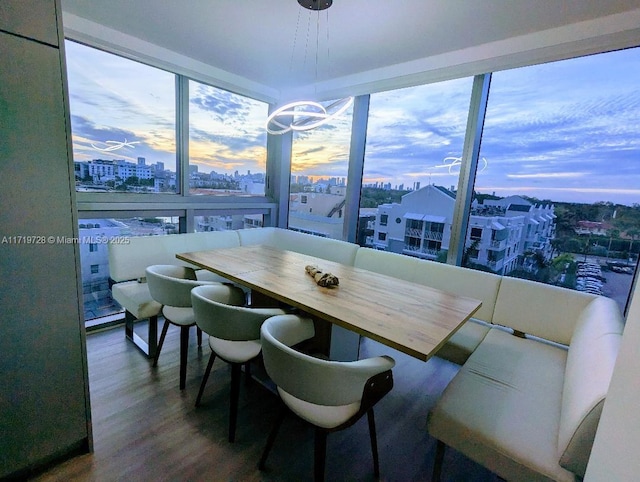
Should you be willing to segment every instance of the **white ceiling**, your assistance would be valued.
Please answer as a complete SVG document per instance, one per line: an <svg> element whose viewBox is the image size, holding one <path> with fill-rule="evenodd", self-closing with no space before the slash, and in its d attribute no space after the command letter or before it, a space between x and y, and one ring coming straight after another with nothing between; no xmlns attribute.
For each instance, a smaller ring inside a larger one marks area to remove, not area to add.
<svg viewBox="0 0 640 482"><path fill-rule="evenodd" d="M355 93L420 82L434 78L455 76L457 67L461 74L479 73L486 65L496 69L495 60L504 57L507 66L532 62L517 58L521 53L538 61L606 48L609 44L616 48L640 43L640 0L335 0L332 7L320 14L305 10L293 0L62 0L65 35L111 48L142 58L163 58L168 64L175 63L217 79L267 98L285 97L315 84L314 89L328 94L351 89Z"/></svg>

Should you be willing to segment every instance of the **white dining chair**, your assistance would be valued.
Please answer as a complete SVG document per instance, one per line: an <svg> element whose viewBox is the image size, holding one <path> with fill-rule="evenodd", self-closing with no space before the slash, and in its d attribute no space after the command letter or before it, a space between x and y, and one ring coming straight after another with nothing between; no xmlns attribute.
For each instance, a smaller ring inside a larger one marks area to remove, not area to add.
<svg viewBox="0 0 640 482"><path fill-rule="evenodd" d="M195 405L199 407L215 359L220 358L231 365L231 382L229 428L229 441L234 442L235 438L241 369L244 364L246 376L250 377L250 362L259 357L261 352L260 335L260 327L265 320L273 316L285 313L281 308L258 308L244 307L245 295L241 288L224 285L217 286L201 286L193 289L191 295L196 324L203 332L209 335L209 345L212 351L200 386Z"/></svg>
<svg viewBox="0 0 640 482"><path fill-rule="evenodd" d="M286 408L281 412L269 436L258 466L262 471L279 429L289 410L315 427L314 477L317 482L324 479L327 433L344 429L352 425L366 413L368 418L375 476L379 476L379 466L373 406L393 388L392 369L396 362L389 356L381 356L350 362L331 361L308 355L296 350L294 346L313 337L315 333L313 321L296 315L281 315L270 318L262 325L261 332L264 365L268 375L276 385L278 393Z"/></svg>
<svg viewBox="0 0 640 482"><path fill-rule="evenodd" d="M180 390L184 389L186 382L186 373L189 339L190 328L195 325L195 320L193 310L191 306L191 290L195 287L205 284L222 286L216 282L198 281L194 269L189 267L173 265L153 265L145 268L148 287L152 298L162 305L162 313L165 320L152 366L156 367L166 336L170 324L180 327ZM198 346L201 346L202 332L197 330Z"/></svg>

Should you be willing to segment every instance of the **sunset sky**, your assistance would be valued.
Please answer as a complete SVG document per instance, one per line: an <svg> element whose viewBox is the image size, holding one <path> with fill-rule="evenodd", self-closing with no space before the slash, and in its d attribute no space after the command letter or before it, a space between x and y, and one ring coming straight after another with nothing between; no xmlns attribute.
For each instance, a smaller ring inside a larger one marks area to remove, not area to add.
<svg viewBox="0 0 640 482"><path fill-rule="evenodd" d="M626 204L640 203L640 48L493 73L481 152L483 170L477 174L476 191L501 195L522 194L544 199L580 202L609 201ZM166 168L175 171L175 75L74 43L66 42L66 47L75 160L147 158L147 163L164 162ZM379 182L410 186L418 180L422 186L432 183L449 187L457 184L458 169L449 158L461 157L473 79L468 78L371 95L364 174L365 183ZM264 172L267 104L190 81L190 154L202 172ZM346 178L351 110L330 125L297 135L294 140L292 174ZM139 142L108 154L95 149L107 147L106 141Z"/></svg>

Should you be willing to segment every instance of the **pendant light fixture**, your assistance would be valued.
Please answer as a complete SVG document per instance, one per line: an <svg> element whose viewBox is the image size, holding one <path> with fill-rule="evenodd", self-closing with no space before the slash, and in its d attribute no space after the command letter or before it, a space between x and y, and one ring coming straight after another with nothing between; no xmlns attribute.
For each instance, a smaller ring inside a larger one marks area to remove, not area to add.
<svg viewBox="0 0 640 482"><path fill-rule="evenodd" d="M306 100L294 101L278 108L268 116L265 126L268 134L281 135L291 131L303 131L310 130L326 123L345 112L353 103L353 97L345 97L325 106L316 101ZM316 33L316 84L317 82L319 33L319 12L328 9L332 4L334 0L297 0L300 6L306 9L318 12L318 19ZM282 122L283 117L287 119L288 123Z"/></svg>

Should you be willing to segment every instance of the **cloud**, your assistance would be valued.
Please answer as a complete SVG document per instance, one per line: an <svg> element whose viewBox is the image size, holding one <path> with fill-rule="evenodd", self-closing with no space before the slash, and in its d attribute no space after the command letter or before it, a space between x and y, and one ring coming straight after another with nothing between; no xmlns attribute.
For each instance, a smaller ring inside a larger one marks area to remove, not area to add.
<svg viewBox="0 0 640 482"><path fill-rule="evenodd" d="M175 136L172 130L167 131L162 129L148 132L139 132L108 126L99 126L82 116L72 115L71 120L74 157L74 161L85 161L95 159L122 159L134 161L139 157L145 157L148 165L159 161L167 163L166 168L175 170ZM126 139L128 143L137 142L139 144L130 144L120 149L108 152L104 152L94 148L92 144L102 147L108 141L122 142Z"/></svg>
<svg viewBox="0 0 640 482"><path fill-rule="evenodd" d="M236 118L240 122L247 117L249 108L240 96L231 93L227 91L204 85L198 84L190 100L191 104L197 106L201 109L210 113L219 120ZM193 82L189 85L196 86Z"/></svg>
<svg viewBox="0 0 640 482"><path fill-rule="evenodd" d="M71 115L72 132L76 135L93 140L95 142L104 142L111 140L121 141L125 139L129 141L140 141L134 131L106 126L98 126L90 120L84 117L76 115Z"/></svg>
<svg viewBox="0 0 640 482"><path fill-rule="evenodd" d="M576 178L585 176L588 173L570 172L553 172L551 173L543 173L521 174L506 174L506 178L519 179L557 179Z"/></svg>
<svg viewBox="0 0 640 482"><path fill-rule="evenodd" d="M309 148L309 149L297 152L297 155L302 156L308 156L308 155L324 151L326 148L323 146L316 146L318 147Z"/></svg>

